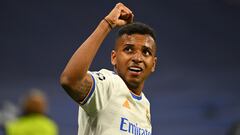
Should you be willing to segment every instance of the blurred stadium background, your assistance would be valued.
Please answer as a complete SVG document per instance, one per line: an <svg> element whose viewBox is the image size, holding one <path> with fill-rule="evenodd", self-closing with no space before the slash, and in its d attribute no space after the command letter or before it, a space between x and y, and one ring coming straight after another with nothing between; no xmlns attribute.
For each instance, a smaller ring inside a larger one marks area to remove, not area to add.
<svg viewBox="0 0 240 135"><path fill-rule="evenodd" d="M145 88L145 92L151 103L153 131L153 135L225 135L232 124L240 119L240 88L239 84L240 66L240 0L168 0L128 1L121 1L133 10L136 19L134 20L144 22L155 28L158 39L158 44L159 58L156 72L146 83ZM42 89L47 93L50 105L49 110L49 116L55 120L59 126L60 131L60 135L77 135L77 117L78 105L71 100L59 85L59 76L70 56L79 45L93 30L101 19L107 14L118 1L96 1L90 0L86 1L74 0L32 1L4 0L0 2L0 66L0 120L4 121L3 114L7 111L16 112L13 107L18 105L19 98L28 90L32 88L38 88ZM110 36L106 39L91 68L93 70L98 70L102 67L112 69L110 62L110 53L114 43L114 31Z"/></svg>

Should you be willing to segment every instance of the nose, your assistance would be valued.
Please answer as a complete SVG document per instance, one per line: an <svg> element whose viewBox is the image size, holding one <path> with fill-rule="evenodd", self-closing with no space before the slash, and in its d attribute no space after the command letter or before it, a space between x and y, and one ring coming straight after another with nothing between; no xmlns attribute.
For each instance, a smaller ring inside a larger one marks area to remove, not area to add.
<svg viewBox="0 0 240 135"><path fill-rule="evenodd" d="M135 55L132 56L132 61L136 63L139 63L143 61L143 57L141 52L137 52L133 54Z"/></svg>

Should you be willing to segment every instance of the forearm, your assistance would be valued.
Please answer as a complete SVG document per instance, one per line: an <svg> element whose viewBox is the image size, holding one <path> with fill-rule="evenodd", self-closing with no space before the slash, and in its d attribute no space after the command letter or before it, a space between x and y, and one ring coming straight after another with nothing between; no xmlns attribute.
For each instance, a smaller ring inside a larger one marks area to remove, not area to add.
<svg viewBox="0 0 240 135"><path fill-rule="evenodd" d="M102 20L94 31L76 51L71 58L65 68L61 75L60 80L60 82L62 86L66 91L76 102L80 103L87 95L92 87L93 81L90 75L86 74L99 48L111 29L117 26L121 26L131 22L133 18L133 15L131 11L121 3L118 3L106 17Z"/></svg>
<svg viewBox="0 0 240 135"><path fill-rule="evenodd" d="M82 79L86 74L99 48L103 41L110 31L112 29L108 26L110 25L104 20L102 20L94 31L82 45L78 48L69 61L62 74L62 76L66 76L73 81L76 80Z"/></svg>

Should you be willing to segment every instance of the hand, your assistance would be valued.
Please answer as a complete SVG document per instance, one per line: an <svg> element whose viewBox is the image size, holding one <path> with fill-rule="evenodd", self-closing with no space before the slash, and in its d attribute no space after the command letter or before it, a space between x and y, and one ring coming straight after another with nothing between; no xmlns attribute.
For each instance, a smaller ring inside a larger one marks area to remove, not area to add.
<svg viewBox="0 0 240 135"><path fill-rule="evenodd" d="M132 11L123 4L122 3L118 3L112 10L105 18L111 26L113 28L117 26L121 26L127 24L127 23L131 23L133 20L134 15L133 15Z"/></svg>

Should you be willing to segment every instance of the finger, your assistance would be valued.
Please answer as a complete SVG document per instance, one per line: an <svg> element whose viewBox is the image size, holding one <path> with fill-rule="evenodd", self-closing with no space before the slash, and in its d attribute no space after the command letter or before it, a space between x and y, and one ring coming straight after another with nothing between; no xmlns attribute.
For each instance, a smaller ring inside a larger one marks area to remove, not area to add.
<svg viewBox="0 0 240 135"><path fill-rule="evenodd" d="M126 19L125 17L124 20L128 23L134 22L133 21L134 14L133 16L133 14L129 14Z"/></svg>
<svg viewBox="0 0 240 135"><path fill-rule="evenodd" d="M134 14L131 14L127 21L128 23L132 23L134 18Z"/></svg>
<svg viewBox="0 0 240 135"><path fill-rule="evenodd" d="M105 18L111 22L111 23L115 23L119 18L121 15L121 11L116 5L112 10Z"/></svg>
<svg viewBox="0 0 240 135"><path fill-rule="evenodd" d="M128 7L124 6L122 8L124 9L122 10L128 13L128 14L132 14L132 12Z"/></svg>
<svg viewBox="0 0 240 135"><path fill-rule="evenodd" d="M122 19L127 20L129 17L131 15L124 12L122 12L119 18L120 19Z"/></svg>
<svg viewBox="0 0 240 135"><path fill-rule="evenodd" d="M117 26L121 26L127 24L127 21L123 20L118 20Z"/></svg>
<svg viewBox="0 0 240 135"><path fill-rule="evenodd" d="M122 11L126 12L128 14L132 14L132 11L127 7L123 4L121 3L119 3L116 5L116 9L117 8Z"/></svg>

